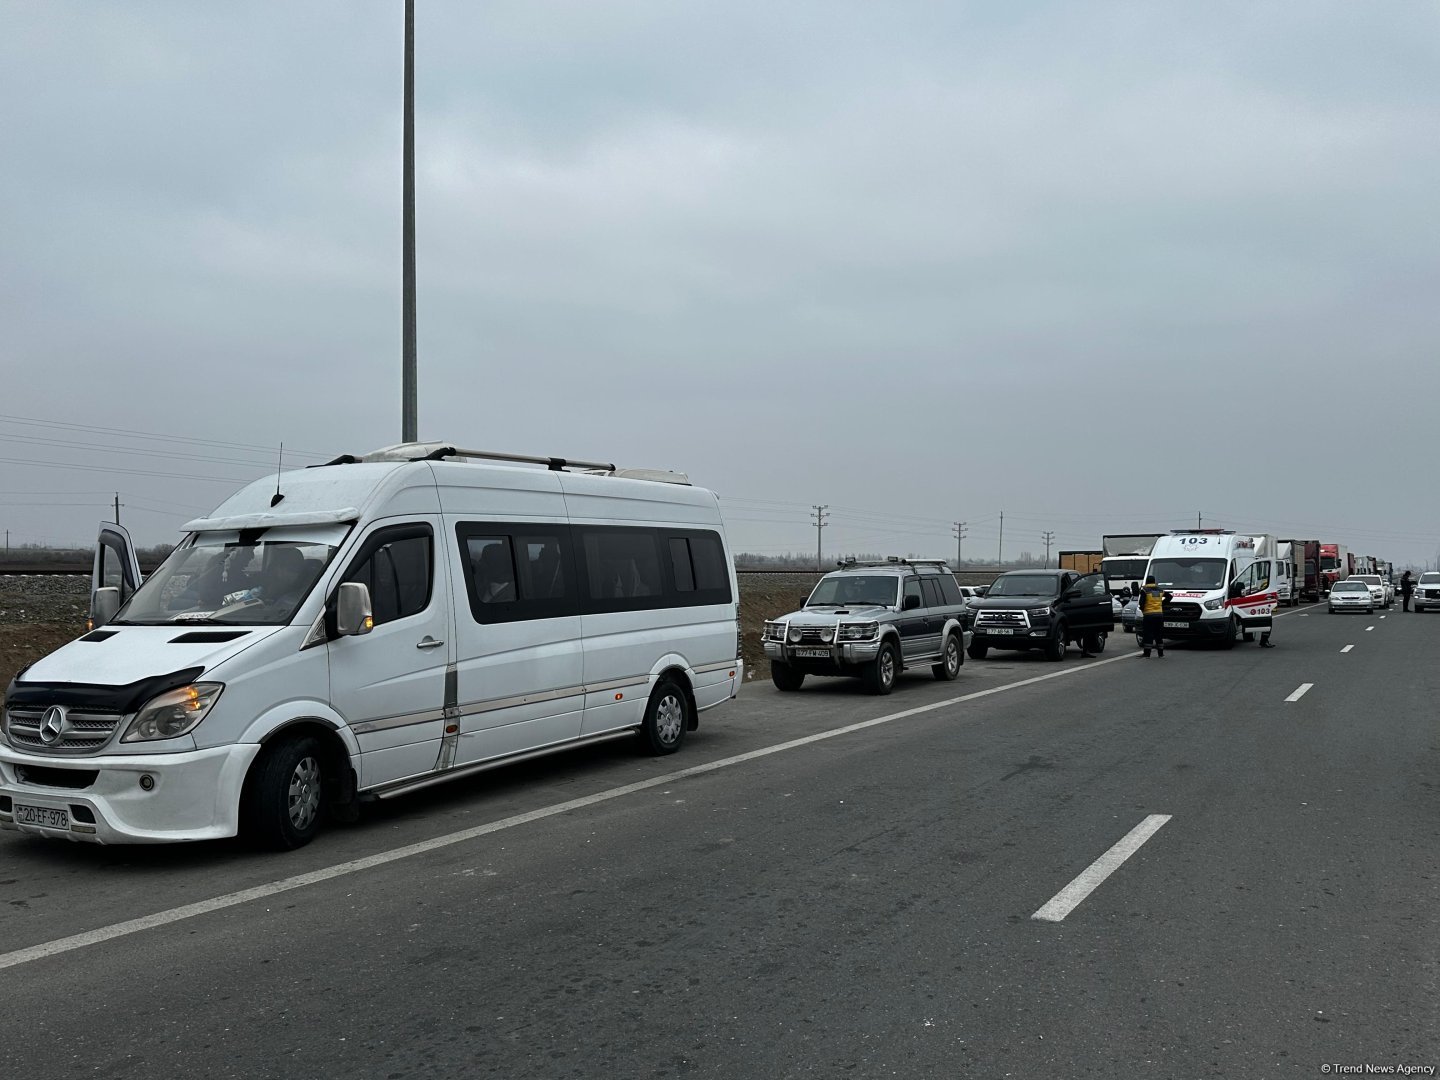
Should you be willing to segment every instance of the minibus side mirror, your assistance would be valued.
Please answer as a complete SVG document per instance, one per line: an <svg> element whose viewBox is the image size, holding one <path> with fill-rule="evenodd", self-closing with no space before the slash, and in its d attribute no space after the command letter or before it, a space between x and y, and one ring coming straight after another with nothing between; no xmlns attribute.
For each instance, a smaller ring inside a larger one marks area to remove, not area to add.
<svg viewBox="0 0 1440 1080"><path fill-rule="evenodd" d="M1229 598L1234 599L1242 596L1244 588L1243 584L1240 580L1236 580L1230 583L1228 591Z"/></svg>
<svg viewBox="0 0 1440 1080"><path fill-rule="evenodd" d="M92 628L97 628L105 625L113 619L121 606L120 591L118 587L110 586L97 589L93 595L91 609L91 618Z"/></svg>
<svg viewBox="0 0 1440 1080"><path fill-rule="evenodd" d="M356 582L346 582L339 585L336 598L336 634L342 637L368 634L374 626L371 598L367 584Z"/></svg>

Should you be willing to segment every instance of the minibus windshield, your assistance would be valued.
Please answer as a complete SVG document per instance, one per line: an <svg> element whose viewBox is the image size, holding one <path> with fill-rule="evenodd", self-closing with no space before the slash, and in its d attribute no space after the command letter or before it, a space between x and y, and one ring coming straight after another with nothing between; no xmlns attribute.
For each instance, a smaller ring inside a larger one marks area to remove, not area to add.
<svg viewBox="0 0 1440 1080"><path fill-rule="evenodd" d="M177 623L204 623L238 625L287 625L332 559L346 530L325 527L313 529L276 529L263 531L195 533L179 546L118 613L113 625L153 625Z"/></svg>
<svg viewBox="0 0 1440 1080"><path fill-rule="evenodd" d="M1152 560L1148 572L1155 577L1157 584L1165 588L1189 591L1213 591L1222 587L1225 583L1227 560L1214 558L1168 558Z"/></svg>

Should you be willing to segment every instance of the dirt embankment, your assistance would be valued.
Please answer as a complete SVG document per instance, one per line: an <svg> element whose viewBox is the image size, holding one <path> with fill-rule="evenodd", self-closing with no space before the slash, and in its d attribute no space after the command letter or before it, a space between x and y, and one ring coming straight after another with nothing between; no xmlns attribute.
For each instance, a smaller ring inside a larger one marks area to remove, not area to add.
<svg viewBox="0 0 1440 1080"><path fill-rule="evenodd" d="M89 595L89 579L77 576L0 576L0 695L18 670L85 632Z"/></svg>

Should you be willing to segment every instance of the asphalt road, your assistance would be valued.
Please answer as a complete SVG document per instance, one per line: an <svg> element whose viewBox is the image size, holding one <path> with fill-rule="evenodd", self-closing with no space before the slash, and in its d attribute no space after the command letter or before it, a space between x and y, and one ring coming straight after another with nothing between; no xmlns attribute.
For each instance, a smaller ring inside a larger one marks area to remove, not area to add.
<svg viewBox="0 0 1440 1080"><path fill-rule="evenodd" d="M1172 647L1164 659L1140 659L1118 634L1099 661L1026 656L967 662L955 684L910 674L890 698L867 697L856 684L821 680L790 696L750 683L737 702L707 715L680 756L652 760L619 743L493 774L389 805L289 856L258 855L229 842L186 848L105 849L0 835L0 1075L22 1077L1079 1077L1321 1076L1323 1065L1440 1066L1440 813L1437 808L1440 616L1334 616L1302 607L1277 623L1275 650ZM1112 855L1109 876L1088 867L1144 822L1149 839Z"/></svg>

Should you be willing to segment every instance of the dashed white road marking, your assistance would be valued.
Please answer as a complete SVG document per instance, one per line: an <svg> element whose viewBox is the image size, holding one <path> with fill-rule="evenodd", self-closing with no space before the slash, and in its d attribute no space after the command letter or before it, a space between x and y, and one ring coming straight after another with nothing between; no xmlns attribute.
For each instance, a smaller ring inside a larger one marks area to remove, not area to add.
<svg viewBox="0 0 1440 1080"><path fill-rule="evenodd" d="M1285 699L1285 702L1289 703L1298 701L1313 687L1314 683L1302 683L1294 692Z"/></svg>
<svg viewBox="0 0 1440 1080"><path fill-rule="evenodd" d="M1171 815L1151 814L1143 820L1030 917L1035 920L1060 922L1127 860L1170 819Z"/></svg>
<svg viewBox="0 0 1440 1080"><path fill-rule="evenodd" d="M1139 656L1138 650L1102 660L1012 682L831 729L603 791L316 870L21 949L0 954L0 970L115 939L377 867L519 826L685 779L702 775L799 747L1058 678L1070 676Z"/></svg>
<svg viewBox="0 0 1440 1080"><path fill-rule="evenodd" d="M1354 648L1354 644L1348 644L1340 650L1342 654L1344 653L1348 653Z"/></svg>
<svg viewBox="0 0 1440 1080"><path fill-rule="evenodd" d="M1375 627L1376 626L1372 625L1366 627L1366 632L1374 631Z"/></svg>

